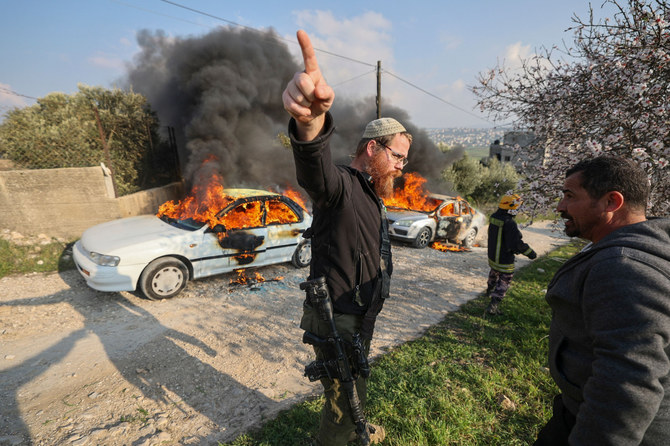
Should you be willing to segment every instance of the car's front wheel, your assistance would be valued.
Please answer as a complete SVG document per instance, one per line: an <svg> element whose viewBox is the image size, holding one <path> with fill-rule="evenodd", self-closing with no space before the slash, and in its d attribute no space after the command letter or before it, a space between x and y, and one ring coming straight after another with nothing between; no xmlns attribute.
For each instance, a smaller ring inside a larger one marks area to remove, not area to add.
<svg viewBox="0 0 670 446"><path fill-rule="evenodd" d="M311 261L312 256L311 247L311 242L307 241L302 241L298 246L294 252L292 259L292 263L295 267L299 268L303 268L309 265Z"/></svg>
<svg viewBox="0 0 670 446"><path fill-rule="evenodd" d="M413 243L414 248L425 248L429 244L431 239L432 233L431 229L427 227L423 227L420 231Z"/></svg>
<svg viewBox="0 0 670 446"><path fill-rule="evenodd" d="M187 284L189 277L188 270L184 263L173 257L164 257L152 261L144 270L140 277L140 289L147 298L154 300L168 299L177 295Z"/></svg>
<svg viewBox="0 0 670 446"><path fill-rule="evenodd" d="M474 246L477 234L477 230L475 228L471 228L467 233L465 237L462 242L463 246L468 249L473 247Z"/></svg>

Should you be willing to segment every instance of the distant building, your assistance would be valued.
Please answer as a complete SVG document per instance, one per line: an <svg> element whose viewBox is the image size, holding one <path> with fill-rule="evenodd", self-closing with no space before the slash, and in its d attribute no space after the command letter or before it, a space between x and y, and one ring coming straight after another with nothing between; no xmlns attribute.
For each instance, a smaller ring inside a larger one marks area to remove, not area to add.
<svg viewBox="0 0 670 446"><path fill-rule="evenodd" d="M534 133L525 131L511 131L505 133L503 139L502 144L499 139L489 146L489 158L496 158L502 162L508 162L513 164L517 170L521 168L523 163L534 165L544 165L546 158L544 150L536 157L534 153L532 159L531 154L523 149L534 143L536 138ZM516 145L520 146L518 150L514 150Z"/></svg>

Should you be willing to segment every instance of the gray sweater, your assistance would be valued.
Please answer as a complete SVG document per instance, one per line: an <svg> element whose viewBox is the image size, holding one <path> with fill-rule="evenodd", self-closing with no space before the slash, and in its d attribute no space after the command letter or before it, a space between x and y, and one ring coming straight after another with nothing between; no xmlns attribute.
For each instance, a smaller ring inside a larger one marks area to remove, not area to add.
<svg viewBox="0 0 670 446"><path fill-rule="evenodd" d="M565 406L576 416L576 424L570 436L570 445L656 445L670 444L670 218L660 218L620 228L567 261L556 273L548 288L546 299L553 312L549 341L549 363L552 376L562 393Z"/></svg>

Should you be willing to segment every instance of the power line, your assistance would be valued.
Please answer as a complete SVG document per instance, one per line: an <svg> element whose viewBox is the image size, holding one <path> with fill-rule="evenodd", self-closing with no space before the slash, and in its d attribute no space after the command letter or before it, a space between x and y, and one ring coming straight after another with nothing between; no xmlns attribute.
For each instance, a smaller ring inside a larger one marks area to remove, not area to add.
<svg viewBox="0 0 670 446"><path fill-rule="evenodd" d="M434 98L463 112L471 116L485 121L491 124L496 125L485 118L476 115L464 109L441 98L434 94L429 92L422 88L392 73L387 70L382 71L388 74L404 83L405 83L429 96Z"/></svg>
<svg viewBox="0 0 670 446"><path fill-rule="evenodd" d="M495 126L495 124L485 118L474 114L469 111L449 102L426 90L388 71L383 71L399 80L429 96L434 98L458 110L471 116L489 123ZM210 14L206 12L189 7L170 0L159 0L165 3L197 13L218 20L222 21L231 25L258 32L257 29L243 25L233 21ZM328 51L314 48L316 51L364 65L376 68L376 64L372 64ZM339 83L335 86L338 86L366 75L370 73L365 73L361 75ZM296 43L295 41L283 38L278 36L277 38L294 44Z"/></svg>
<svg viewBox="0 0 670 446"><path fill-rule="evenodd" d="M331 85L332 88L334 88L355 80L373 73L377 70L376 69L374 70L368 71L362 74L349 79L344 81L339 82L336 84Z"/></svg>
<svg viewBox="0 0 670 446"><path fill-rule="evenodd" d="M168 0L159 0L165 3L199 14L239 27L255 32L259 32L259 30L255 28L240 24L236 22L210 14L206 12L193 8ZM326 54L353 62L373 67L376 65L334 53L316 48L313 50ZM286 39L280 36L276 36L277 39L293 44L297 43L293 40Z"/></svg>
<svg viewBox="0 0 670 446"><path fill-rule="evenodd" d="M202 27L206 28L210 28L210 26L199 23L178 17L166 14L153 10L140 7L123 1L117 0L109 0L115 3L142 11L147 12L165 17L176 20Z"/></svg>
<svg viewBox="0 0 670 446"><path fill-rule="evenodd" d="M38 98L18 93L9 89L2 87L0 87L0 91L12 95L26 98L36 100L38 100Z"/></svg>

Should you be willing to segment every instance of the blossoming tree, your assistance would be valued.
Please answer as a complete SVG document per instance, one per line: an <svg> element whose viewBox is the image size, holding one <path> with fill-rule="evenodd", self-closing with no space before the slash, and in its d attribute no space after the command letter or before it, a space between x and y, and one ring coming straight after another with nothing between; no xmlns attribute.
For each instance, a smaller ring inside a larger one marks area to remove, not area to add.
<svg viewBox="0 0 670 446"><path fill-rule="evenodd" d="M588 20L573 16L574 44L563 48L554 47L523 61L521 69L514 71L502 65L480 74L477 85L471 88L478 98L478 105L498 121L512 119L514 127L534 132L537 140L527 149L530 162L544 159L540 166L525 170L526 177L519 186L537 213L554 208L567 168L582 159L603 154L613 154L635 159L648 173L652 189L648 215L664 215L670 212L670 81L670 2L663 0L606 0L601 7L612 13L610 18L596 20L592 9Z"/></svg>

